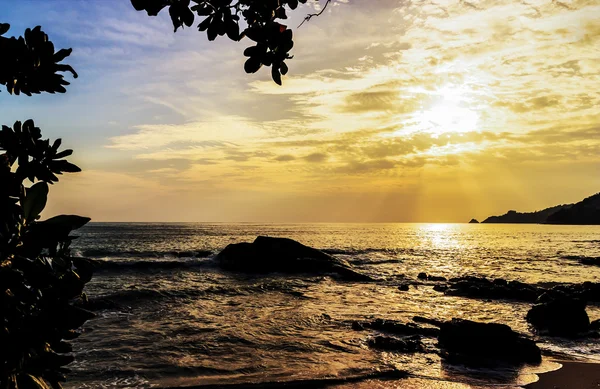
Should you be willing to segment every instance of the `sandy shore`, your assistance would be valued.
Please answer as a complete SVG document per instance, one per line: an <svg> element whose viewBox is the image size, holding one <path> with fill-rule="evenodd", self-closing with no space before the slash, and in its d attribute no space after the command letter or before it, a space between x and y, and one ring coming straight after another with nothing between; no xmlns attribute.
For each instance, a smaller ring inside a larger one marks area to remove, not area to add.
<svg viewBox="0 0 600 389"><path fill-rule="evenodd" d="M560 369L539 375L539 381L525 386L526 389L600 389L600 364L569 361L556 361L563 365Z"/></svg>

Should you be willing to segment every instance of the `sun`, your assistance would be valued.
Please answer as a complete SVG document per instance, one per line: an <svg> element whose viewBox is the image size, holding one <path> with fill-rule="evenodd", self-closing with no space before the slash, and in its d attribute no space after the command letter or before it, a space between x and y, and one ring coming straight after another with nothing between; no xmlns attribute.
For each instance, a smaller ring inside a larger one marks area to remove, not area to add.
<svg viewBox="0 0 600 389"><path fill-rule="evenodd" d="M429 107L416 113L414 122L418 126L418 130L429 132L436 134L453 133L461 133L474 131L478 128L479 117L478 113L469 107L470 102L463 89L455 88L442 88L433 93L433 101Z"/></svg>

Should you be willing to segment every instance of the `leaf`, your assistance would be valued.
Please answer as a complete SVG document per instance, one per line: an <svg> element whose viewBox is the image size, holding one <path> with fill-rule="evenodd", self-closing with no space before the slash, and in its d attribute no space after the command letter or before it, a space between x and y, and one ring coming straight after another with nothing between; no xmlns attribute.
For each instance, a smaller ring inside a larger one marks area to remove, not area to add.
<svg viewBox="0 0 600 389"><path fill-rule="evenodd" d="M288 73L289 69L287 65L283 61L280 65L280 70L282 75L286 75Z"/></svg>
<svg viewBox="0 0 600 389"><path fill-rule="evenodd" d="M59 161L54 161L50 162L50 166L53 173L63 173L61 172L74 173L82 171L79 167L65 160L57 160Z"/></svg>
<svg viewBox="0 0 600 389"><path fill-rule="evenodd" d="M72 149L66 149L68 150L64 150L58 153L54 156L54 159L58 159L66 157L72 155L73 151Z"/></svg>
<svg viewBox="0 0 600 389"><path fill-rule="evenodd" d="M6 33L10 28L10 24L6 23L0 23L0 35L2 35Z"/></svg>
<svg viewBox="0 0 600 389"><path fill-rule="evenodd" d="M64 227L70 230L74 230L82 227L86 224L92 219L76 215L59 215L38 223L50 226Z"/></svg>
<svg viewBox="0 0 600 389"><path fill-rule="evenodd" d="M210 16L208 17L200 23L198 27L199 31L203 31L207 30L210 25L212 20L212 16Z"/></svg>
<svg viewBox="0 0 600 389"><path fill-rule="evenodd" d="M26 196L22 204L24 212L24 216L27 223L35 220L45 207L47 202L47 197L49 189L47 183L43 182L39 182L30 187L26 192Z"/></svg>
<svg viewBox="0 0 600 389"><path fill-rule="evenodd" d="M281 75L278 68L275 66L273 66L271 70L273 80L279 85L281 86L282 84Z"/></svg>
<svg viewBox="0 0 600 389"><path fill-rule="evenodd" d="M261 67L262 65L261 61L256 58L258 57L251 57L245 62L244 67L244 69L246 73L254 73L258 71Z"/></svg>
<svg viewBox="0 0 600 389"><path fill-rule="evenodd" d="M17 378L17 389L51 389L49 385L42 379L29 374L19 374Z"/></svg>

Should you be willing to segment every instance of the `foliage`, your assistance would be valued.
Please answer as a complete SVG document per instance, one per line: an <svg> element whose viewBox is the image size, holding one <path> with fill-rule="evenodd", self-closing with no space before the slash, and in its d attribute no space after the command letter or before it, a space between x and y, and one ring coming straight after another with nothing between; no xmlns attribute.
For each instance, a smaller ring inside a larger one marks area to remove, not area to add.
<svg viewBox="0 0 600 389"><path fill-rule="evenodd" d="M59 388L69 370L64 367L73 361L71 347L67 341L78 336L77 329L94 315L74 305L75 298L86 299L83 289L92 276L92 265L88 260L71 257L69 247L75 237L69 236L71 231L81 227L88 222L89 218L71 215L62 215L39 222L40 214L46 205L49 185L58 181L57 175L67 172L79 172L80 168L63 159L72 154L72 150L59 150L61 143L60 138L54 142L42 138L40 130L31 119L22 123L17 121L12 127L2 126L0 134L0 389ZM26 31L25 38L11 39L0 37L2 60L0 64L0 81L7 86L9 93L23 94L64 92L64 85L68 84L58 72L73 71L70 66L57 64L72 51L63 49L54 54L54 47L40 28ZM6 33L8 25L0 24L0 33Z"/></svg>
<svg viewBox="0 0 600 389"><path fill-rule="evenodd" d="M255 42L255 46L247 47L243 54L248 58L245 63L244 68L247 73L256 73L263 65L270 66L273 80L278 84L282 85L281 76L287 74L288 70L285 60L293 58L289 53L293 46L293 33L287 26L276 21L287 19L287 9L295 10L300 3L305 4L308 0L147 0L131 0L132 4L137 11L145 10L149 16L155 16L167 6L175 31L182 26L192 27L196 16L203 18L198 27L199 31L206 31L209 40L214 41L216 37L225 35L234 42L246 37ZM323 13L307 15L306 20ZM329 4L330 0L327 0L323 9Z"/></svg>
<svg viewBox="0 0 600 389"><path fill-rule="evenodd" d="M71 54L71 49L62 49L56 52L53 44L39 26L25 31L24 37L14 38L7 38L2 36L11 28L9 24L0 23L0 73L0 84L5 85L9 93L18 95L22 93L29 96L43 92L54 93L63 93L67 90L63 87L69 84L59 72L71 72L76 79L77 75L71 66L59 63Z"/></svg>

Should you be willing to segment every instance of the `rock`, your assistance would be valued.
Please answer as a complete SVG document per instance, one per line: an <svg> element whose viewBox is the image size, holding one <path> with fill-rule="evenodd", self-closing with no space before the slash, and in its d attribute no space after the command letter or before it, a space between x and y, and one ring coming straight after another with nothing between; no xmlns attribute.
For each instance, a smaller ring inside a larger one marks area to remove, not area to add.
<svg viewBox="0 0 600 389"><path fill-rule="evenodd" d="M444 291L448 290L449 286L444 284L436 284L435 286L434 284L433 290L440 292L446 292Z"/></svg>
<svg viewBox="0 0 600 389"><path fill-rule="evenodd" d="M429 281L442 282L448 281L447 280L445 277L441 276L428 276L427 280Z"/></svg>
<svg viewBox="0 0 600 389"><path fill-rule="evenodd" d="M403 284L398 287L398 289L401 291L408 291L409 289L409 285L407 284Z"/></svg>
<svg viewBox="0 0 600 389"><path fill-rule="evenodd" d="M476 219L471 219L469 222L469 224L479 224L479 221Z"/></svg>
<svg viewBox="0 0 600 389"><path fill-rule="evenodd" d="M418 316L414 316L412 320L415 322L428 324L439 328L440 327L441 327L444 322L439 320L426 318L424 317Z"/></svg>
<svg viewBox="0 0 600 389"><path fill-rule="evenodd" d="M595 331L600 331L600 319L599 319L592 321L590 324L589 329Z"/></svg>
<svg viewBox="0 0 600 389"><path fill-rule="evenodd" d="M438 336L439 332L438 328L422 327L413 323L408 323L408 324L393 320L377 319L371 322L365 322L361 323L364 328L367 328L396 335L420 335L430 337L434 337Z"/></svg>
<svg viewBox="0 0 600 389"><path fill-rule="evenodd" d="M422 272L418 274L417 278L421 280L433 281L438 282L442 281L446 281L448 280L444 277L440 276L436 276L428 275L427 273L423 272Z"/></svg>
<svg viewBox="0 0 600 389"><path fill-rule="evenodd" d="M398 339L393 337L381 336L376 336L368 340L369 347L385 350L391 351L404 352L419 352L424 350L424 346L418 337L413 337L406 339Z"/></svg>
<svg viewBox="0 0 600 389"><path fill-rule="evenodd" d="M353 321L351 326L354 331L363 331L365 329L363 325L359 322L357 321Z"/></svg>
<svg viewBox="0 0 600 389"><path fill-rule="evenodd" d="M486 278L481 278L468 276L466 277L454 278L450 279L450 285L445 289L443 288L433 289L439 291L443 291L446 295L485 299L504 299L520 301L533 302L545 291L545 289L517 281L507 281L502 279L498 279L491 281Z"/></svg>
<svg viewBox="0 0 600 389"><path fill-rule="evenodd" d="M447 360L476 365L493 365L499 363L518 365L526 363L537 364L541 362L541 352L534 341L515 332L508 325L492 323L483 323L460 319L454 319L441 324L438 343L442 351L442 356Z"/></svg>
<svg viewBox="0 0 600 389"><path fill-rule="evenodd" d="M533 306L526 315L526 319L538 332L552 336L567 337L578 337L588 332L590 328L590 321L586 311L586 304L585 300L577 299L563 293L555 292L549 292L540 296L539 303Z"/></svg>
<svg viewBox="0 0 600 389"><path fill-rule="evenodd" d="M227 270L254 273L268 273L272 272L321 274L332 273L345 280L352 281L370 281L371 278L355 271L350 264L343 260L335 258L321 251L304 245L292 239L258 236L253 243L244 243L230 244L216 256L216 260L221 267Z"/></svg>

